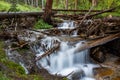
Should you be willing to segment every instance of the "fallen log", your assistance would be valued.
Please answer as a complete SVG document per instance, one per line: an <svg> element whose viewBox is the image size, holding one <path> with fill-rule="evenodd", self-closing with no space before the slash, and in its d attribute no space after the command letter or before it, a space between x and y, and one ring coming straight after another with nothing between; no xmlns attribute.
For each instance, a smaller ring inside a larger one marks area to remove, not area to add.
<svg viewBox="0 0 120 80"><path fill-rule="evenodd" d="M67 18L65 17L70 18L68 17L72 18L70 17L77 18L80 16L86 15L84 14L80 13L82 14L57 14L52 16L54 17L58 17Z"/></svg>
<svg viewBox="0 0 120 80"><path fill-rule="evenodd" d="M44 12L0 12L0 19L7 18L16 18L29 16L32 17L37 17L42 16Z"/></svg>
<svg viewBox="0 0 120 80"><path fill-rule="evenodd" d="M65 11L72 12L89 12L89 10L79 10L67 9L52 9L52 11L63 11L67 12ZM100 12L104 10L102 10L91 10L91 12ZM111 12L111 11L110 10L110 12Z"/></svg>
<svg viewBox="0 0 120 80"><path fill-rule="evenodd" d="M79 52L86 49L90 49L90 48L94 47L105 44L105 43L109 42L118 38L120 38L120 33L116 33L118 34L113 34L109 36L95 40L89 41L84 43L83 46L79 45L81 46L77 48L76 51L77 52Z"/></svg>
<svg viewBox="0 0 120 80"><path fill-rule="evenodd" d="M87 15L86 18L88 18L101 14L108 12L113 11L117 8L119 7L120 6L113 8L105 10L104 10L100 12L94 13L96 14ZM77 18L80 19L80 20L84 18L82 17Z"/></svg>
<svg viewBox="0 0 120 80"><path fill-rule="evenodd" d="M120 22L120 17L112 17L108 18L105 18L101 21L106 22Z"/></svg>
<svg viewBox="0 0 120 80"><path fill-rule="evenodd" d="M50 55L51 54L58 49L59 49L60 45L61 44L57 44L56 46L48 50L43 54L41 56L37 57L35 61L37 61L46 56Z"/></svg>

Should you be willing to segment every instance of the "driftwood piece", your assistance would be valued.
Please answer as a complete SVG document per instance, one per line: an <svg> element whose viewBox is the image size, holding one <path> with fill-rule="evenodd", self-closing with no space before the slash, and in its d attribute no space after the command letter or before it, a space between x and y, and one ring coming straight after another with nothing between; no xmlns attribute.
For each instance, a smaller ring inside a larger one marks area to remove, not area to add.
<svg viewBox="0 0 120 80"><path fill-rule="evenodd" d="M113 34L109 36L95 40L89 41L83 44L82 48L80 44L80 47L77 48L76 51L77 52L87 49L101 45L102 45L115 39L120 38L120 33L116 33L118 34Z"/></svg>
<svg viewBox="0 0 120 80"><path fill-rule="evenodd" d="M42 58L51 54L58 49L59 49L60 45L59 43L57 44L56 45L56 46L48 50L43 54L40 56L36 58L36 61L40 60Z"/></svg>
<svg viewBox="0 0 120 80"><path fill-rule="evenodd" d="M21 17L32 16L37 17L38 16L42 16L44 12L0 12L0 19L7 18L17 18Z"/></svg>

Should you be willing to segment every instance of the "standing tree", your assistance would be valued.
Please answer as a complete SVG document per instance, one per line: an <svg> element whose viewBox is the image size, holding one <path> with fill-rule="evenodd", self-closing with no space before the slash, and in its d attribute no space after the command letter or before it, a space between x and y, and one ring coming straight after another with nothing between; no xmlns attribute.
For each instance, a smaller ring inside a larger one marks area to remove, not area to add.
<svg viewBox="0 0 120 80"><path fill-rule="evenodd" d="M96 6L98 2L98 0L89 0L92 4L92 6Z"/></svg>
<svg viewBox="0 0 120 80"><path fill-rule="evenodd" d="M65 0L65 9L68 9L68 0Z"/></svg>
<svg viewBox="0 0 120 80"><path fill-rule="evenodd" d="M78 0L75 0L75 10L77 10L77 6Z"/></svg>
<svg viewBox="0 0 120 80"><path fill-rule="evenodd" d="M44 21L50 24L51 24L51 18L52 8L53 0L47 0L46 3L44 15L43 20L44 18Z"/></svg>

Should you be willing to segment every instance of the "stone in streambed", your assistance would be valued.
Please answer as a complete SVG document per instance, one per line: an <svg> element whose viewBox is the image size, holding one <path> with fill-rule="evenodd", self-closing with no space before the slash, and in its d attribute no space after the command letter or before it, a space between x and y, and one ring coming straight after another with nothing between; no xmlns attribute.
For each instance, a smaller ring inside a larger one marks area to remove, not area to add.
<svg viewBox="0 0 120 80"><path fill-rule="evenodd" d="M93 69L95 76L98 80L103 80L103 79L107 80L111 80L110 77L110 76L114 74L114 71L112 69L105 67L101 67L103 68L95 68Z"/></svg>
<svg viewBox="0 0 120 80"><path fill-rule="evenodd" d="M92 58L96 61L102 63L106 60L106 56L105 52L100 48L102 47L96 47L98 48L93 48L91 49L90 54L91 58Z"/></svg>
<svg viewBox="0 0 120 80"><path fill-rule="evenodd" d="M70 80L79 80L84 77L85 77L85 74L83 70L79 70L77 71L76 71L72 73L70 78L72 79Z"/></svg>
<svg viewBox="0 0 120 80"><path fill-rule="evenodd" d="M112 79L113 80L120 80L120 76L117 77Z"/></svg>
<svg viewBox="0 0 120 80"><path fill-rule="evenodd" d="M116 65L120 65L120 58L118 59L114 62Z"/></svg>

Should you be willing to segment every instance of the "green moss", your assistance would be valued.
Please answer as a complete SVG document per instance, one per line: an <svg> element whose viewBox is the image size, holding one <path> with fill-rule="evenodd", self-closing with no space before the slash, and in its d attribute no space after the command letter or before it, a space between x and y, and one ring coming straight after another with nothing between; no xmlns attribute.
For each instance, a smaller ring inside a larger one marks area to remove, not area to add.
<svg viewBox="0 0 120 80"><path fill-rule="evenodd" d="M0 1L0 11L8 11L11 5L11 4L8 3L3 1Z"/></svg>
<svg viewBox="0 0 120 80"><path fill-rule="evenodd" d="M6 56L5 51L3 49L4 44L1 40L0 42L0 62L5 65L5 66L11 70L15 71L17 73L21 74L25 74L25 72L23 68L23 67L20 66L20 65L13 62L9 60L8 59Z"/></svg>
<svg viewBox="0 0 120 80"><path fill-rule="evenodd" d="M2 41L0 41L0 63L6 67L8 69L4 70L0 69L1 70L0 73L0 80L19 80L17 79L24 80L43 80L45 79L38 74L34 75L29 75L25 74L25 69L24 71L23 67L20 66L20 65L13 62L9 60L6 56L5 52L3 48L4 46L4 42Z"/></svg>
<svg viewBox="0 0 120 80"><path fill-rule="evenodd" d="M3 49L4 44L3 41L0 41L0 63L7 67L7 70L2 72L7 72L12 71L11 74L13 73L18 74L25 74L25 72L24 68L20 66L20 65L15 63L11 61L7 58L4 50Z"/></svg>
<svg viewBox="0 0 120 80"><path fill-rule="evenodd" d="M35 24L34 28L37 29L48 29L52 28L52 25L50 25L46 23L41 19L39 20L35 23Z"/></svg>
<svg viewBox="0 0 120 80"><path fill-rule="evenodd" d="M12 80L10 79L4 74L0 71L0 80Z"/></svg>
<svg viewBox="0 0 120 80"><path fill-rule="evenodd" d="M69 80L67 78L63 78L63 80Z"/></svg>
<svg viewBox="0 0 120 80"><path fill-rule="evenodd" d="M42 9L38 7L36 7L38 8L27 5L23 4L18 4L17 3L16 8L12 7L16 10L9 10L12 11L40 11ZM9 3L4 1L0 1L0 11L7 11L13 6Z"/></svg>

